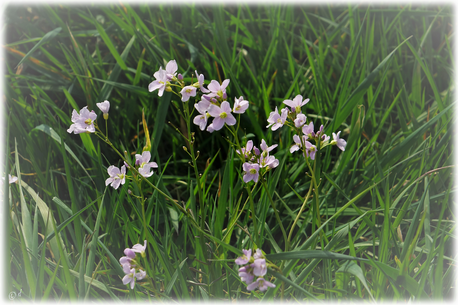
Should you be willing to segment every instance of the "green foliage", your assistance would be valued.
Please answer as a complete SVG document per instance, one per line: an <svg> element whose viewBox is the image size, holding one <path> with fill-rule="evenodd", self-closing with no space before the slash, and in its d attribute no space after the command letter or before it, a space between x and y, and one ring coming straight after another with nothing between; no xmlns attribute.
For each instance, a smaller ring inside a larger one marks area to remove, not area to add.
<svg viewBox="0 0 458 305"><path fill-rule="evenodd" d="M354 300L445 300L453 297L455 254L453 250L455 219L452 213L453 171L453 51L452 10L451 6L377 5L320 6L290 5L255 6L243 5L224 6L127 4L115 3L106 6L46 5L10 5L4 10L5 32L4 57L7 140L5 147L6 167L1 177L18 176L18 182L3 188L8 230L6 291L20 292L25 300L174 300ZM259 186L253 191L254 214L242 176L242 164L227 141L228 131L208 133L191 124L198 156L196 168L201 177L196 178L181 134L187 135L187 124L181 120L182 101L168 92L161 97L146 90L155 71L174 58L182 75L190 81L195 70L205 75L205 81L230 79L228 94L231 98L242 96L251 103L247 112L240 117L238 138L244 143L251 138L257 146L263 137L269 145L279 143L274 153L281 164L269 174L266 187ZM108 99L111 105L107 126L99 114L99 126L130 162L146 144L141 111L150 130L153 160L160 165L148 184L141 189L146 198L144 216L141 201L127 191L138 191L138 185L128 181L117 190L104 186L109 165L121 166L119 155L96 136L68 134L72 110L87 107L101 113L94 104ZM345 153L331 146L320 151L321 180L318 192L306 197L312 182L300 153L289 154L293 134L285 127L274 132L265 128L270 111L299 94L311 101L301 110L328 134L339 131L348 144ZM239 277L234 259L252 246L258 241L269 260L282 270L269 271L266 278L276 284L276 288L250 293ZM134 291L122 284L123 271L118 261L126 248L143 241L145 235L148 242L148 280L138 282ZM286 241L282 229L289 233L295 222L289 250L284 252ZM304 211L294 223L304 203Z"/></svg>

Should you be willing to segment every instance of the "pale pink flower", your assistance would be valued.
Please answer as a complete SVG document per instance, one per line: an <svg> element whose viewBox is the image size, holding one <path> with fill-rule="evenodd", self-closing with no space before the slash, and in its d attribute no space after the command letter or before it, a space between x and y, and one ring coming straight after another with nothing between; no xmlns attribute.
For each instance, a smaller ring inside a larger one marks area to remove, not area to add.
<svg viewBox="0 0 458 305"><path fill-rule="evenodd" d="M236 113L241 114L245 112L249 106L249 102L245 100L244 99L242 95L239 99L235 98L235 104L234 102L233 112Z"/></svg>
<svg viewBox="0 0 458 305"><path fill-rule="evenodd" d="M236 124L236 120L234 116L231 114L231 110L230 105L226 100L221 103L221 107L211 104L208 110L208 112L214 119L212 123L214 130L219 130L226 124L231 126Z"/></svg>
<svg viewBox="0 0 458 305"><path fill-rule="evenodd" d="M216 97L219 99L224 99L227 97L226 93L226 89L230 81L229 79L225 79L221 85L215 80L212 80L208 86L207 87L210 91L210 93L206 96L211 97Z"/></svg>
<svg viewBox="0 0 458 305"><path fill-rule="evenodd" d="M106 183L105 181L106 186L110 184L115 189L117 189L120 185L125 183L126 166L124 164L120 169L112 165L107 169L108 175L109 173L110 178L106 179Z"/></svg>
<svg viewBox="0 0 458 305"><path fill-rule="evenodd" d="M257 259L251 265L251 266L253 269L253 274L256 276L264 276L267 272L267 267L265 259L259 259L261 258Z"/></svg>
<svg viewBox="0 0 458 305"><path fill-rule="evenodd" d="M208 93L211 91L203 87L204 82L204 78L205 78L203 74L198 74L196 70L195 69L195 74L197 78L200 90L204 93Z"/></svg>
<svg viewBox="0 0 458 305"><path fill-rule="evenodd" d="M264 279L265 278L260 277L254 282L247 286L247 290L251 291L257 288L261 291L266 291L268 287L275 288L276 286L275 284L271 283Z"/></svg>
<svg viewBox="0 0 458 305"><path fill-rule="evenodd" d="M131 289L133 289L134 288L136 279L140 280L141 279L147 274L143 271L143 273L137 273L135 272L135 268L129 269L127 264L125 265L123 265L123 271L127 274L123 277L122 281L124 285L130 284Z"/></svg>
<svg viewBox="0 0 458 305"><path fill-rule="evenodd" d="M242 265L246 264L250 261L251 255L251 249L247 250L242 249L242 251L244 254L240 257L238 257L235 261L236 264L238 265Z"/></svg>
<svg viewBox="0 0 458 305"><path fill-rule="evenodd" d="M151 155L149 151L144 151L141 155L137 154L135 155L136 159L136 160L135 164L139 166L138 171L142 176L146 178L151 176L152 174L153 176L153 172L152 168L156 168L158 167L157 163L153 162L149 162L151 157Z"/></svg>
<svg viewBox="0 0 458 305"><path fill-rule="evenodd" d="M259 168L260 168L259 164L251 164L246 162L246 163L243 164L243 170L245 171L245 175L243 177L244 182L247 183L252 180L255 182L257 182L259 177Z"/></svg>
<svg viewBox="0 0 458 305"><path fill-rule="evenodd" d="M172 60L168 62L166 66L166 75L168 81L172 80L175 76L178 68L177 64L175 60Z"/></svg>
<svg viewBox="0 0 458 305"><path fill-rule="evenodd" d="M82 133L87 132L91 133L95 132L94 120L95 121L97 117L97 116L93 110L89 112L86 105L84 108L83 107L78 115L77 110L73 109L71 121L74 123L70 127L67 131L69 133L79 134Z"/></svg>
<svg viewBox="0 0 458 305"><path fill-rule="evenodd" d="M140 253L142 257L145 257L145 253L147 246L147 242L145 239L143 247L141 244L136 244L130 249L134 252Z"/></svg>
<svg viewBox="0 0 458 305"><path fill-rule="evenodd" d="M331 141L331 144L336 145L337 145L337 147L343 151L345 151L345 146L346 148L347 142L343 139L342 139L339 137L341 132L340 130L337 134L333 133L332 132L333 137L333 141Z"/></svg>
<svg viewBox="0 0 458 305"><path fill-rule="evenodd" d="M201 115L197 115L192 122L196 125L198 125L201 130L204 130L207 124L207 120L210 115L207 111L210 105L209 101L205 99L202 99L199 103L193 104L196 109L200 114Z"/></svg>
<svg viewBox="0 0 458 305"><path fill-rule="evenodd" d="M262 154L265 156L269 155L269 152L276 148L278 145L279 144L275 144L271 146L267 146L267 145L264 139L262 139L261 142L260 147L262 151Z"/></svg>
<svg viewBox="0 0 458 305"><path fill-rule="evenodd" d="M184 102L188 101L190 97L195 97L197 93L197 91L196 87L192 86L185 86L180 92L182 96L182 102Z"/></svg>
<svg viewBox="0 0 458 305"><path fill-rule="evenodd" d="M268 123L271 123L265 128L268 128L272 126L272 131L274 131L283 126L286 121L288 112L286 108L283 108L281 111L281 116L278 112L278 110L276 106L275 111L271 112L268 119L267 118Z"/></svg>
<svg viewBox="0 0 458 305"><path fill-rule="evenodd" d="M301 95L297 95L293 100L286 100L282 102L285 104L291 107L291 110L292 112L301 113L301 107L310 101L308 100L310 99L304 99L306 100L302 101L302 97Z"/></svg>
<svg viewBox="0 0 458 305"><path fill-rule="evenodd" d="M239 271L239 274L238 274L242 281L248 284L252 283L254 278L253 269L250 265L246 265L248 266L241 267L238 271Z"/></svg>
<svg viewBox="0 0 458 305"><path fill-rule="evenodd" d="M256 259L265 258L263 254L261 249L259 248L257 248L253 256L256 261Z"/></svg>
<svg viewBox="0 0 458 305"><path fill-rule="evenodd" d="M315 158L316 150L316 146L311 144L310 142L306 141L305 140L306 152L307 156L311 158L313 161Z"/></svg>
<svg viewBox="0 0 458 305"><path fill-rule="evenodd" d="M155 76L156 80L150 83L148 87L149 92L159 89L158 96L162 96L167 84L168 79L167 75L167 71L163 70L161 66L158 71L154 73L154 78Z"/></svg>
<svg viewBox="0 0 458 305"><path fill-rule="evenodd" d="M298 128L302 126L306 123L306 116L304 114L300 113L298 114L297 115L295 121L294 119L295 127L297 127Z"/></svg>

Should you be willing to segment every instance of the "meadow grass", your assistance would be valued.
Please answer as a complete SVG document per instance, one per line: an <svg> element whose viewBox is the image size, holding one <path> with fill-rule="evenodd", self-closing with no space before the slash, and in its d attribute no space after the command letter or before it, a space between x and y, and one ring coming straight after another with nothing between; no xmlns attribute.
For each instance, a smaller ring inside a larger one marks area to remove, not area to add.
<svg viewBox="0 0 458 305"><path fill-rule="evenodd" d="M20 292L22 300L111 300L185 301L190 300L281 300L296 301L349 300L379 301L450 300L454 295L455 274L453 188L454 60L453 12L451 6L377 5L245 5L207 6L196 4L164 5L116 3L108 5L40 5L10 5L5 9L3 31L5 122L6 137L3 176L8 182L8 173L18 177L17 183L3 185L6 242L4 279L5 291ZM240 117L239 141L266 139L269 144L279 143L274 154L281 164L269 174L266 187L258 187L249 196L242 178L242 165L227 139L229 132L206 132L191 124L199 156L193 169L184 146L189 145L179 133L187 134L189 126L180 116L181 100L167 92L161 97L147 89L155 71L174 58L185 80L190 81L194 70L204 74L206 81L230 79L229 96L242 96L251 103L246 113ZM108 131L112 144L131 161L146 144L142 111L150 134L152 159L160 166L142 191L146 197L145 206L127 190L140 191L136 185L128 181L117 190L105 186L108 165L122 166L119 156L101 140L90 134L73 135L66 132L71 123L71 109L94 108L105 99L111 102ZM292 230L292 226L312 183L304 159L289 152L294 135L285 128L275 131L266 128L270 111L298 94L311 99L302 111L328 134L340 130L347 143L346 150L324 149L317 158L319 189L308 198L303 212ZM268 259L281 268L267 274L277 288L250 292L239 278L235 258L255 244L263 249ZM118 262L125 248L147 240L148 281L138 282L134 290L122 284L123 270ZM292 233L289 248L281 228ZM255 220L250 211L250 196L253 200ZM282 222L277 221L271 199Z"/></svg>

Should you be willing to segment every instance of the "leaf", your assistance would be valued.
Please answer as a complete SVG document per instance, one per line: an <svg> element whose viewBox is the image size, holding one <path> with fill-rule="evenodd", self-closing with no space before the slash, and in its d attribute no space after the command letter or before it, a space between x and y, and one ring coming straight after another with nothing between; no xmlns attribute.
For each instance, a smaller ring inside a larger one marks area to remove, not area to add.
<svg viewBox="0 0 458 305"><path fill-rule="evenodd" d="M27 58L38 48L43 44L53 39L62 29L63 28L59 27L51 31L44 35L42 39L35 45L32 48L21 60L17 65L18 66L20 66L25 60Z"/></svg>
<svg viewBox="0 0 458 305"><path fill-rule="evenodd" d="M367 259L360 258L347 255L343 254L326 251L314 250L303 250L301 251L294 251L265 255L270 260L280 260L303 259L335 259L352 260L367 261Z"/></svg>
<svg viewBox="0 0 458 305"><path fill-rule="evenodd" d="M372 295L371 291L367 285L366 280L363 273L361 268L354 262L350 261L348 261L342 265L336 272L344 272L349 273L355 276L359 279L366 289L370 296L372 300L372 301L376 302Z"/></svg>
<svg viewBox="0 0 458 305"><path fill-rule="evenodd" d="M43 124L34 128L34 130L39 130L49 135L50 136L60 144L61 144L61 139L59 135L50 127L47 125ZM93 183L95 183L94 182L91 177L82 164L73 152L68 146L68 145L64 143L65 148L69 154L73 157Z"/></svg>

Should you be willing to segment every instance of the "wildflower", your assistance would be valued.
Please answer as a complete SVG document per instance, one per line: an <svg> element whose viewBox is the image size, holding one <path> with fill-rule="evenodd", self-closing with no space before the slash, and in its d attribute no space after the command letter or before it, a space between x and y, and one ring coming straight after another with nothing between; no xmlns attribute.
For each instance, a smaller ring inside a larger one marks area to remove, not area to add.
<svg viewBox="0 0 458 305"><path fill-rule="evenodd" d="M226 88L228 85L230 81L229 79L225 79L222 83L221 86L216 80L212 80L210 84L206 87L208 88L210 92L207 96L210 97L216 97L219 99L224 99L227 97L226 92Z"/></svg>
<svg viewBox="0 0 458 305"><path fill-rule="evenodd" d="M297 135L294 135L293 137L293 141L296 143L290 148L290 152L292 153L300 149L302 146L301 138ZM305 142L307 138L307 136L305 135L302 136L302 141Z"/></svg>
<svg viewBox="0 0 458 305"><path fill-rule="evenodd" d="M117 189L120 185L125 183L126 166L124 164L121 168L121 170L113 165L112 165L107 169L108 175L109 173L110 178L106 179L106 183L105 181L106 186L110 184L111 182L111 186L115 189Z"/></svg>
<svg viewBox="0 0 458 305"><path fill-rule="evenodd" d="M199 126L201 130L204 130L207 124L207 120L210 115L207 111L211 103L207 100L203 99L198 103L194 104L195 109L201 114L194 118L193 123Z"/></svg>
<svg viewBox="0 0 458 305"><path fill-rule="evenodd" d="M9 184L15 183L18 179L16 176L13 176L9 174L8 176L9 178Z"/></svg>
<svg viewBox="0 0 458 305"><path fill-rule="evenodd" d="M252 283L247 286L247 290L251 291L257 288L259 288L260 291L266 291L268 287L274 288L276 285L265 280L265 279L261 277L256 280L256 281Z"/></svg>
<svg viewBox="0 0 458 305"><path fill-rule="evenodd" d="M226 124L231 126L236 124L236 120L232 114L231 115L231 111L230 104L226 101L221 102L221 107L214 105L213 104L209 106L208 112L211 116L215 118L212 123L214 130L219 130Z"/></svg>
<svg viewBox="0 0 458 305"><path fill-rule="evenodd" d="M105 102L100 103L96 103L96 106L102 111L104 119L107 120L108 118L108 113L110 106L110 102L107 100L103 101Z"/></svg>
<svg viewBox="0 0 458 305"><path fill-rule="evenodd" d="M253 274L256 276L264 276L267 272L267 267L265 259L256 259L251 265L251 266L253 269Z"/></svg>
<svg viewBox="0 0 458 305"><path fill-rule="evenodd" d="M162 69L162 67L160 67L158 71L154 73L154 78L155 76L156 80L150 83L148 87L149 92L159 89L158 96L160 97L162 96L167 84L168 79L167 76L167 71Z"/></svg>
<svg viewBox="0 0 458 305"><path fill-rule="evenodd" d="M203 87L204 81L204 75L202 74L198 74L196 70L195 69L195 74L197 78L199 87L202 92L204 93L208 93L211 91Z"/></svg>
<svg viewBox="0 0 458 305"><path fill-rule="evenodd" d="M243 164L243 170L245 171L245 175L243 177L244 182L247 183L252 180L255 182L259 181L258 180L259 174L259 164L251 164L246 162L246 163Z"/></svg>
<svg viewBox="0 0 458 305"><path fill-rule="evenodd" d="M250 265L246 265L248 266L241 267L238 271L239 271L239 274L238 274L241 278L242 281L247 283L248 284L252 283L254 278L253 269Z"/></svg>
<svg viewBox="0 0 458 305"><path fill-rule="evenodd" d="M269 155L269 152L276 148L278 145L279 144L275 144L269 147L267 145L264 139L262 139L260 147L262 151L262 154L265 156Z"/></svg>
<svg viewBox="0 0 458 305"><path fill-rule="evenodd" d="M337 135L334 133L332 133L333 137L333 142L332 140L330 144L335 145L337 145L337 147L343 151L345 151L345 148L347 144L347 142L339 137L341 132L340 130L337 134Z"/></svg>
<svg viewBox="0 0 458 305"><path fill-rule="evenodd" d="M314 129L314 125L313 122L311 122L307 125L304 125L302 128L302 130L303 134L307 136L307 138L310 138L315 137Z"/></svg>
<svg viewBox="0 0 458 305"><path fill-rule="evenodd" d="M241 114L245 112L249 105L249 102L245 100L244 99L242 95L239 99L235 98L235 104L234 102L233 112L236 113Z"/></svg>
<svg viewBox="0 0 458 305"><path fill-rule="evenodd" d="M207 127L207 131L210 133L213 133L215 130L212 122L211 125L210 123Z"/></svg>
<svg viewBox="0 0 458 305"><path fill-rule="evenodd" d="M276 163L279 161L273 156L268 156L270 155L264 156L264 154L260 156L259 163L259 164L261 168L268 166L268 167L273 168L277 166L278 166L279 163Z"/></svg>
<svg viewBox="0 0 458 305"><path fill-rule="evenodd" d="M265 258L263 254L261 249L259 248L257 249L256 250L256 251L253 256L256 261L256 259Z"/></svg>
<svg viewBox="0 0 458 305"><path fill-rule="evenodd" d="M133 289L135 284L135 280L138 279L138 280L143 279L146 274L144 271L141 273L137 273L135 272L135 268L129 269L129 267L126 263L126 265L123 265L123 271L124 271L126 275L123 277L122 282L126 285L130 283L131 290L132 289Z"/></svg>
<svg viewBox="0 0 458 305"><path fill-rule="evenodd" d="M135 253L132 249L128 248L127 247L124 251L124 253L126 256L121 257L119 261L121 264L122 265L128 264L129 267L135 266L136 265L131 265L131 262L134 258L135 260Z"/></svg>
<svg viewBox="0 0 458 305"><path fill-rule="evenodd" d="M154 162L149 162L151 157L151 155L149 151L144 151L141 155L137 154L135 155L136 159L136 165L139 165L138 171L142 176L146 178L151 176L152 174L153 176L153 172L151 168L156 168L159 166Z"/></svg>
<svg viewBox="0 0 458 305"><path fill-rule="evenodd" d="M183 76L180 72L177 76L177 79L181 81L183 80Z"/></svg>
<svg viewBox="0 0 458 305"><path fill-rule="evenodd" d="M306 100L302 101L302 97L301 95L297 95L293 100L286 100L282 102L285 104L291 107L291 112L301 113L301 107L309 102L309 99L304 99Z"/></svg>
<svg viewBox="0 0 458 305"><path fill-rule="evenodd" d="M282 127L286 120L287 116L287 109L285 108L284 107L281 111L281 116L278 112L278 110L276 106L275 111L271 112L267 121L270 123L266 128L268 128L272 126L272 131L274 131L281 127Z"/></svg>
<svg viewBox="0 0 458 305"><path fill-rule="evenodd" d="M71 120L74 124L73 123L67 131L69 133L75 132L74 133L74 134L78 134L86 132L92 133L96 131L95 130L94 121L96 120L97 116L93 110L89 112L86 105L85 107L81 109L80 113L79 115L75 109L74 109L72 113L72 117Z"/></svg>
<svg viewBox="0 0 458 305"><path fill-rule="evenodd" d="M300 113L298 114L297 115L295 121L294 119L295 127L297 127L298 128L302 126L306 123L306 116L304 114Z"/></svg>
<svg viewBox="0 0 458 305"><path fill-rule="evenodd" d="M137 279L140 280L144 279L146 276L146 272L143 270L139 269L137 274L136 275Z"/></svg>
<svg viewBox="0 0 458 305"><path fill-rule="evenodd" d="M241 148L241 152L238 151L240 150L236 150L236 151L238 154L242 154L245 158L248 158L251 151L253 147L253 142L254 141L250 140L248 142L247 140L246 146Z"/></svg>
<svg viewBox="0 0 458 305"><path fill-rule="evenodd" d="M238 265L242 265L246 264L250 261L251 255L251 249L247 250L242 250L242 251L244 254L240 257L238 257L235 261L236 264Z"/></svg>
<svg viewBox="0 0 458 305"><path fill-rule="evenodd" d="M145 257L145 254L147 242L145 239L143 247L141 244L137 244L132 247L131 250L134 252L140 253L142 257Z"/></svg>
<svg viewBox="0 0 458 305"><path fill-rule="evenodd" d="M315 158L316 150L316 146L311 144L310 142L306 141L305 140L306 152L307 156L311 158L313 161Z"/></svg>
<svg viewBox="0 0 458 305"><path fill-rule="evenodd" d="M168 81L173 80L173 79L175 76L178 68L177 64L175 60L172 60L168 62L166 66L166 76Z"/></svg>
<svg viewBox="0 0 458 305"><path fill-rule="evenodd" d="M182 95L182 99L180 99L184 102L188 101L191 96L193 97L196 96L197 90L194 86L185 86L180 92Z"/></svg>

